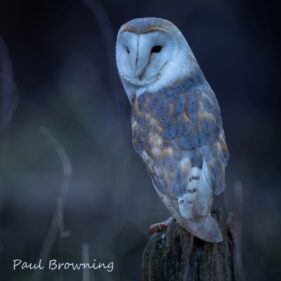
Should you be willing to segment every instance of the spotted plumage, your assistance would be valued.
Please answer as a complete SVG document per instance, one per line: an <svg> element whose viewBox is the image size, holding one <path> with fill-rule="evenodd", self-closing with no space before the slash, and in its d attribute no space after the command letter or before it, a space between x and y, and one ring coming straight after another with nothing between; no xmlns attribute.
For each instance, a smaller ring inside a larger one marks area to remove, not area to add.
<svg viewBox="0 0 281 281"><path fill-rule="evenodd" d="M174 25L164 19L136 19L126 24L120 29L117 41L117 63L120 76L132 106L131 118L133 145L136 151L144 161L155 188L161 199L172 215L181 225L196 236L204 240L212 242L219 242L222 238L217 224L210 214L213 199L213 195L218 195L223 192L225 185L225 168L228 157L219 105L213 92L206 80L184 38ZM127 51L135 52L133 59L127 63L128 69L132 69L133 73L128 76L125 62L118 61L118 54L122 54L122 47ZM152 61L158 56L153 51L155 46L163 50L171 48L170 53L162 54L162 67ZM175 48L165 45L165 40L173 40L173 44L179 40ZM146 60L138 73L139 61L142 58ZM184 54L185 59L174 65L172 60L182 59ZM154 37L147 39L146 35L152 33ZM165 73L170 71L170 75L165 77ZM151 76L145 77L147 71ZM122 43L122 36L125 32L124 38ZM160 35L154 36L158 31ZM163 32L165 38L161 38ZM131 47L129 41L133 42Z"/></svg>

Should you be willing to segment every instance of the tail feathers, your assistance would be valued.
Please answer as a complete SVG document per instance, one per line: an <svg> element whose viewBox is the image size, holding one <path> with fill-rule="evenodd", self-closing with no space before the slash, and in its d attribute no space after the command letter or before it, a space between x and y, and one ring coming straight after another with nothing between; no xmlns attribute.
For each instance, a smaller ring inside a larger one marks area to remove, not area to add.
<svg viewBox="0 0 281 281"><path fill-rule="evenodd" d="M185 220L179 221L179 224L183 227L189 232L193 235L207 242L217 243L222 242L223 238L221 231L217 222L211 215L208 215L207 217L202 220L198 221Z"/></svg>

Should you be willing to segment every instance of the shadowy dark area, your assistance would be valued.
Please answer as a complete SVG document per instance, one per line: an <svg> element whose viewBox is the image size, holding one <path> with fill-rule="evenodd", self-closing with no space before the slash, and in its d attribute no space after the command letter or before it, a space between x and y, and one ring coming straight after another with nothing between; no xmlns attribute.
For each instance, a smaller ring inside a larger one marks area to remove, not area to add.
<svg viewBox="0 0 281 281"><path fill-rule="evenodd" d="M0 280L20 281L31 280L34 272L29 270L13 270L13 258L35 262L38 258L58 205L63 176L63 164L55 150L38 130L43 126L47 128L67 154L72 164L71 182L64 203L64 239L57 237L51 248L50 258L55 258L61 261L82 261L82 245L89 245L90 260L114 261L114 270L111 274L103 270L91 271L91 280L141 281L141 256L148 238L148 225L167 218L168 214L155 192L141 160L134 152L131 143L129 114L130 107L117 75L114 54L114 42L119 26L131 18L151 16L167 18L176 24L186 37L206 77L217 96L221 107L227 141L231 155L230 163L227 169L227 187L224 200L231 211L235 205L234 186L241 182L243 187L242 226L242 261L245 280L281 280L281 246L280 242L281 220L280 211L281 154L277 146L281 143L280 122L280 59L279 8L269 1L215 0L203 1L193 0L93 1L68 1L0 0L0 7L0 134ZM66 270L62 272L44 270L40 280L82 280L82 272Z"/></svg>

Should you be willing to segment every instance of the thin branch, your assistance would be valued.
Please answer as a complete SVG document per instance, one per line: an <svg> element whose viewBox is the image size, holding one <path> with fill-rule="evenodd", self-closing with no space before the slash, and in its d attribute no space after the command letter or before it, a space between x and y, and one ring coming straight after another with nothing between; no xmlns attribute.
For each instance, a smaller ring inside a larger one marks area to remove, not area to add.
<svg viewBox="0 0 281 281"><path fill-rule="evenodd" d="M113 28L110 21L108 16L105 10L97 1L93 0L82 0L82 1L89 9L92 13L97 22L105 47L108 64L108 68L112 73L112 67L114 64L114 50L115 42L113 34ZM111 86L114 88L114 85Z"/></svg>
<svg viewBox="0 0 281 281"><path fill-rule="evenodd" d="M120 106L121 105L119 97L119 92L120 86L114 66L115 66L115 45L114 30L111 23L109 18L104 8L95 0L81 0L89 9L95 18L97 23L104 43L108 66L108 75L107 80L110 87L109 91L110 91L113 96L116 108L120 117L122 116L122 112Z"/></svg>
<svg viewBox="0 0 281 281"><path fill-rule="evenodd" d="M243 280L243 276L242 257L241 253L242 245L242 222L243 202L243 186L241 182L236 182L234 185L234 195L235 199L234 200L235 226L236 244L237 242L236 249L235 257L236 261L237 272L239 279L239 280Z"/></svg>
<svg viewBox="0 0 281 281"><path fill-rule="evenodd" d="M70 231L65 231L64 226L64 202L69 189L72 172L72 167L71 162L67 154L56 138L49 132L47 128L41 127L39 130L42 135L49 144L54 150L59 158L62 164L63 170L63 175L61 189L60 194L57 200L57 208L54 214L51 225L48 232L42 247L38 260L41 260L41 264L44 266L46 262L50 255L50 253L56 239L56 237L59 233L60 240L68 236ZM38 270L34 272L33 281L40 281L42 274L42 270Z"/></svg>
<svg viewBox="0 0 281 281"><path fill-rule="evenodd" d="M88 264L89 262L89 245L88 243L84 243L82 246L82 263ZM82 281L90 281L90 270L87 268L82 271Z"/></svg>
<svg viewBox="0 0 281 281"><path fill-rule="evenodd" d="M1 100L0 107L0 133L7 128L12 118L14 112L16 108L18 101L17 88L13 78L12 64L10 58L8 49L4 41L0 35L0 102Z"/></svg>
<svg viewBox="0 0 281 281"><path fill-rule="evenodd" d="M64 201L64 199L69 189L71 177L72 175L72 167L71 162L67 154L64 149L55 137L50 133L46 127L41 127L39 130L42 135L54 150L61 161L63 169L63 177L61 189L61 197Z"/></svg>

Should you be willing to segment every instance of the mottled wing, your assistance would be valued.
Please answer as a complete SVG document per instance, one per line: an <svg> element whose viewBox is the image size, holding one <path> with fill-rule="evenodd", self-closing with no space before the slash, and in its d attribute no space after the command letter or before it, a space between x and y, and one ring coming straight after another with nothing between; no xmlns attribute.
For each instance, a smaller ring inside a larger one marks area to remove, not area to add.
<svg viewBox="0 0 281 281"><path fill-rule="evenodd" d="M224 188L224 171L228 156L228 152L225 142L219 106L214 94L208 86L196 87L187 90L183 87L169 88L156 93L145 93L133 103L132 119L133 141L135 149L142 157L146 165L156 190L165 205L180 224L196 236L208 241L220 241L221 235L217 224L210 214L210 210L212 203L213 194L220 194Z"/></svg>
<svg viewBox="0 0 281 281"><path fill-rule="evenodd" d="M209 171L212 188L215 195L219 195L224 191L225 185L225 167L229 158L229 154L225 139L224 131L222 127L222 123L221 114L220 110L219 105L215 96L211 89L208 87L202 90L198 94L198 104L197 108L198 122L198 127L200 139L201 139L202 147L201 151L205 161L206 161L208 171Z"/></svg>

